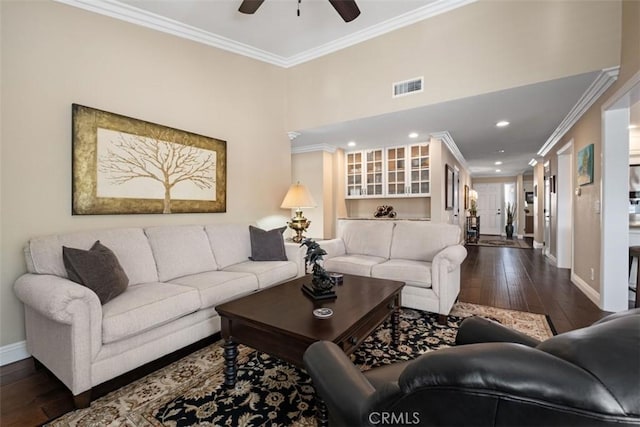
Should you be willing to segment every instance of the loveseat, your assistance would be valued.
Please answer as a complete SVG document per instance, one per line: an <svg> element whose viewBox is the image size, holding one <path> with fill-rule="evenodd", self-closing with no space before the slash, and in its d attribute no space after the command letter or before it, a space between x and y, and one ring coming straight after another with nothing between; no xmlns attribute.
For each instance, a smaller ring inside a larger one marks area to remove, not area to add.
<svg viewBox="0 0 640 427"><path fill-rule="evenodd" d="M304 250L297 244L285 243L286 261L253 261L249 229L248 225L191 225L99 230L34 238L24 247L28 273L17 279L14 288L17 296L25 305L27 348L34 358L56 375L71 391L78 407L88 406L92 387L220 331L220 319L214 306L226 301L304 275ZM87 250L97 241L112 251L128 278L128 286L124 292L102 305L96 293L89 288L69 280L63 259L63 246Z"/></svg>
<svg viewBox="0 0 640 427"><path fill-rule="evenodd" d="M402 293L402 306L440 314L440 323L444 322L458 296L460 288L460 266L468 253L461 243L461 228L456 225L426 221L400 220L356 220L340 219L337 225L337 238L319 242L327 254L324 261L324 266L328 271L349 274L402 281L406 283Z"/></svg>

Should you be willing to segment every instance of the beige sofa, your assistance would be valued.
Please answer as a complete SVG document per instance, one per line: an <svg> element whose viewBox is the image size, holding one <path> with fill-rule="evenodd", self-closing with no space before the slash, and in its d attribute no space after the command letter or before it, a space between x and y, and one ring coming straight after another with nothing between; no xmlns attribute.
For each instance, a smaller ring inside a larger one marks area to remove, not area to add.
<svg viewBox="0 0 640 427"><path fill-rule="evenodd" d="M214 307L222 302L304 275L304 249L297 244L285 244L288 261L267 261L255 262L248 259L251 254L250 236L247 225L197 225L102 230L33 238L24 249L28 273L17 279L14 289L18 297L25 305L27 350L59 378L72 392L78 406L88 406L92 387L153 360L220 331L220 319ZM129 286L125 292L103 305L93 291L68 279L62 256L62 246L88 249L97 240L112 250L129 278Z"/></svg>
<svg viewBox="0 0 640 427"><path fill-rule="evenodd" d="M323 264L328 271L402 281L406 283L402 293L402 306L428 311L440 314L440 322L449 313L458 296L460 288L460 266L468 253L461 243L461 228L456 225L426 221L396 220L339 220L337 227L337 239L318 242L327 253Z"/></svg>

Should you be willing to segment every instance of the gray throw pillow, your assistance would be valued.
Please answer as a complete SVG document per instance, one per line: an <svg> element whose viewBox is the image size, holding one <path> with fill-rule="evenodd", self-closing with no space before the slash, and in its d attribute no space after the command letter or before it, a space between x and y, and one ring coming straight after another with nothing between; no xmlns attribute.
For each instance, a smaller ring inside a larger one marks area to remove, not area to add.
<svg viewBox="0 0 640 427"><path fill-rule="evenodd" d="M122 293L127 289L129 281L127 276L114 253L108 248L100 243L100 241L96 241L92 247L88 250L77 249L63 246L63 260L69 279L87 287L94 291L99 297L101 304L104 304Z"/></svg>
<svg viewBox="0 0 640 427"><path fill-rule="evenodd" d="M249 226L251 247L251 255L248 259L255 261L286 261L288 260L285 249L283 234L287 227L286 226L266 231L253 226Z"/></svg>

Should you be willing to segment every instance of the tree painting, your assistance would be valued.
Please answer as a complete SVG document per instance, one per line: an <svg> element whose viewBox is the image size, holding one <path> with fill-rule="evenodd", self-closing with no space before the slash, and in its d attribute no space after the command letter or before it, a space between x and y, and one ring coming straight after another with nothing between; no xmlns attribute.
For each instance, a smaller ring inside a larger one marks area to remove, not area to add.
<svg viewBox="0 0 640 427"><path fill-rule="evenodd" d="M98 171L103 177L103 184L98 183L98 192L113 196L113 191L121 191L117 196L132 197L148 196L155 193L164 198L163 214L171 213L172 192L180 186L182 198L198 198L202 196L189 197L189 193L197 193L197 189L207 190L208 198L215 200L216 170L216 152L189 145L171 142L172 136L168 130L151 132L144 136L98 128L98 143L101 147L98 151ZM112 189L121 185L120 190ZM137 185L130 185L135 181ZM162 193L157 192L161 189Z"/></svg>

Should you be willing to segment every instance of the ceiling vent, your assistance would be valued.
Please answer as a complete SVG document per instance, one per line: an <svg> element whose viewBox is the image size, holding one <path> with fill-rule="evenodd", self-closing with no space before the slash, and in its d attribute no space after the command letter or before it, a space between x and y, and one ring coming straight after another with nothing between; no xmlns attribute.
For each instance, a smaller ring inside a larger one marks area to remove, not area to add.
<svg viewBox="0 0 640 427"><path fill-rule="evenodd" d="M424 91L423 90L423 85L424 77L416 78L404 81L394 83L392 97L394 98Z"/></svg>

